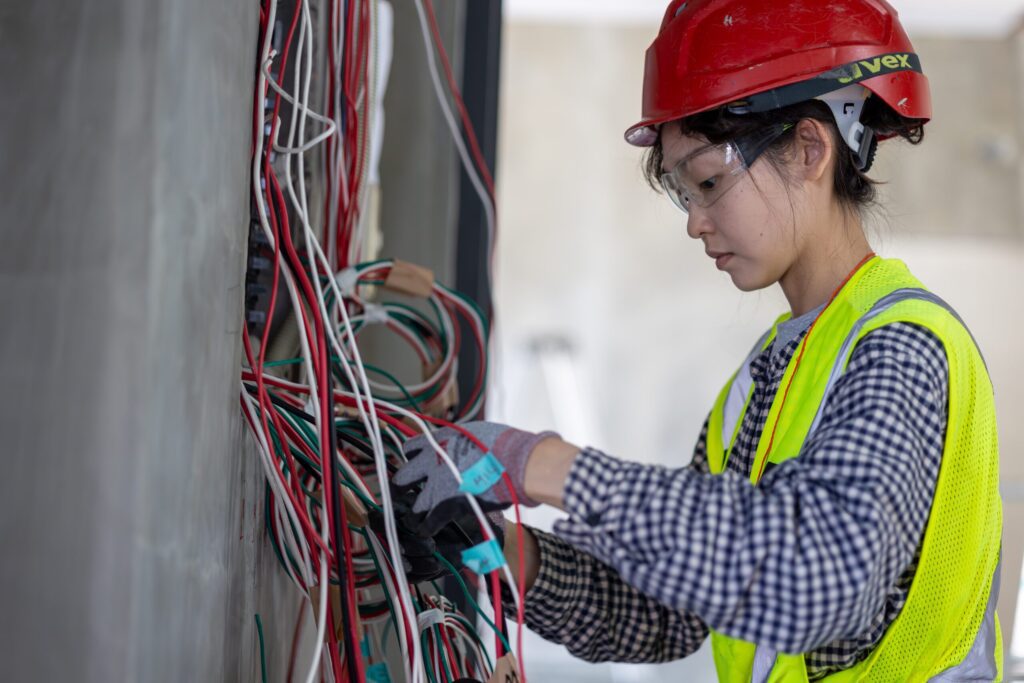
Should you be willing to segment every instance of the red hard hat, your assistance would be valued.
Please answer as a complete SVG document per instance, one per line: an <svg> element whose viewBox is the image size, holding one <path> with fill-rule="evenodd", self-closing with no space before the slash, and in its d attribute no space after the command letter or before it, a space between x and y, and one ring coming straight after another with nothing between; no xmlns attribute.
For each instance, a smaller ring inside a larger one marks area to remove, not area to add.
<svg viewBox="0 0 1024 683"><path fill-rule="evenodd" d="M897 12L884 0L671 0L657 37L647 51L643 95L643 119L626 132L627 141L641 147L655 144L659 125L730 104L737 111L764 111L807 100L858 82L904 117L926 121L931 117L930 89L912 45L900 23Z"/></svg>

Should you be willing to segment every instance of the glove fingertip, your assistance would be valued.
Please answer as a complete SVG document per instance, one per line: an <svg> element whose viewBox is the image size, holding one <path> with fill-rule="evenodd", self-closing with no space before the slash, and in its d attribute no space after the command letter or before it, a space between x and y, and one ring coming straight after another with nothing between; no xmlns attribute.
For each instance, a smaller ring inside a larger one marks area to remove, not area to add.
<svg viewBox="0 0 1024 683"><path fill-rule="evenodd" d="M402 467L392 475L391 480L393 483L401 487L406 487L419 481L426 478L427 474L423 472L423 468L419 466L414 462L410 462Z"/></svg>
<svg viewBox="0 0 1024 683"><path fill-rule="evenodd" d="M411 475L404 470L400 469L391 476L391 482L396 485L402 487L408 486L416 480L406 481L411 478Z"/></svg>
<svg viewBox="0 0 1024 683"><path fill-rule="evenodd" d="M415 514L421 514L426 513L430 510L431 506L424 496L420 496L416 501L411 511Z"/></svg>
<svg viewBox="0 0 1024 683"><path fill-rule="evenodd" d="M410 447L410 444L407 442L403 448L403 453L408 461L411 461L420 455L423 451L425 447Z"/></svg>

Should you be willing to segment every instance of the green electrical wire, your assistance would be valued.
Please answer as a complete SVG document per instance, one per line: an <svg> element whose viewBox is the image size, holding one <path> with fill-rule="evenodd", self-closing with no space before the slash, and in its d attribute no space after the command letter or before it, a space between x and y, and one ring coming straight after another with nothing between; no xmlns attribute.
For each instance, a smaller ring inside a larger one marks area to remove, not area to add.
<svg viewBox="0 0 1024 683"><path fill-rule="evenodd" d="M507 640L492 620L488 618L472 595L459 573L452 564L447 561L440 553L436 552L433 555L446 566L459 584L469 602L476 612L498 636L501 640L507 652L513 652Z"/></svg>
<svg viewBox="0 0 1024 683"><path fill-rule="evenodd" d="M260 615L256 612L255 618L259 639L260 652L261 674L262 683L267 683L267 673L265 651L265 645L263 627Z"/></svg>
<svg viewBox="0 0 1024 683"><path fill-rule="evenodd" d="M369 543L368 532L364 529L350 525L350 530L361 535L367 539L367 546L369 551L369 555L379 575L383 578L384 574L374 551L372 543ZM390 595L386 590L381 590L386 600L391 617L390 622L394 627L396 631L396 639L398 630L396 614Z"/></svg>
<svg viewBox="0 0 1024 683"><path fill-rule="evenodd" d="M466 618L461 614L457 612L448 613L449 617L454 619L464 626L469 636L476 642L484 656L488 670L493 671L494 666L486 647L479 635L476 631L476 627Z"/></svg>
<svg viewBox="0 0 1024 683"><path fill-rule="evenodd" d="M454 677L447 659L444 655L443 643L440 626L436 624L433 628L438 649L440 656L441 663L448 681L454 681Z"/></svg>
<svg viewBox="0 0 1024 683"><path fill-rule="evenodd" d="M376 366L364 362L363 366L366 370L382 376L390 382L403 395L403 399L398 399L391 402L403 405L410 405L419 411L419 403L408 391L403 384L388 371ZM305 360L301 358L290 358L281 360L268 362L264 363L264 368L271 368L301 364ZM337 356L331 355L329 360L337 365L342 360ZM346 360L348 365L355 367L356 363L352 361Z"/></svg>
<svg viewBox="0 0 1024 683"><path fill-rule="evenodd" d="M421 643L421 651L423 654L423 658L425 665L425 670L428 677L429 683L437 683L437 680L434 674L430 659L427 655L427 644L426 640L428 631L424 630L420 637Z"/></svg>

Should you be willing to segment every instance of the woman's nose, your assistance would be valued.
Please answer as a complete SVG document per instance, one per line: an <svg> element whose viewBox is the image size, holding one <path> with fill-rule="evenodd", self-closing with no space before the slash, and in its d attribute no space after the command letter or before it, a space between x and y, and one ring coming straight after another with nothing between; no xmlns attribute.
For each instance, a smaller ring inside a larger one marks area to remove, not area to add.
<svg viewBox="0 0 1024 683"><path fill-rule="evenodd" d="M713 224L707 214L701 207L691 204L687 220L687 234L694 239L700 239L705 235L713 231Z"/></svg>

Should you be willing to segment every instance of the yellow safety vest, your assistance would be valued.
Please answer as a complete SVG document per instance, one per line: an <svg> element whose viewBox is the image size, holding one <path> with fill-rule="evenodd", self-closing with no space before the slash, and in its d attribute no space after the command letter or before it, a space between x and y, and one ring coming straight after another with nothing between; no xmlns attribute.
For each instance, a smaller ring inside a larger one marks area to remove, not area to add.
<svg viewBox="0 0 1024 683"><path fill-rule="evenodd" d="M874 258L862 265L817 319L798 368L792 359L779 386L791 383L788 397L783 403L780 390L773 400L751 470L751 482L756 486L766 461L776 464L800 455L802 445L816 427L829 390L844 371L855 345L871 331L895 322L913 323L932 331L945 347L949 368L948 420L943 454L929 519L925 529L919 563L905 604L877 646L862 662L825 678L829 683L850 681L893 682L980 680L979 674L994 680L1002 679L1002 644L996 608L1002 517L998 486L998 444L992 387L983 359L967 328L946 304L928 292L901 261ZM803 683L808 681L803 653L780 653L712 630L712 647L719 680L728 683ZM759 352L769 346L781 317L718 396L710 417L707 441L708 459L712 474L722 474L752 392L749 365ZM771 454L767 453L769 436L776 432Z"/></svg>

